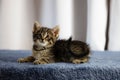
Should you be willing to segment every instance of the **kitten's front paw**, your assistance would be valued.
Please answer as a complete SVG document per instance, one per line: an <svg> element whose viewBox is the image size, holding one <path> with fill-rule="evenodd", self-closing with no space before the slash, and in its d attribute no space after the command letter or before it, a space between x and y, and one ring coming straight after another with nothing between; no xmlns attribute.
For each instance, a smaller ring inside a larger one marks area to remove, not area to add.
<svg viewBox="0 0 120 80"><path fill-rule="evenodd" d="M20 58L16 61L20 63L26 62L27 61L23 58Z"/></svg>
<svg viewBox="0 0 120 80"><path fill-rule="evenodd" d="M36 60L32 63L37 64L48 64L46 62L38 60Z"/></svg>

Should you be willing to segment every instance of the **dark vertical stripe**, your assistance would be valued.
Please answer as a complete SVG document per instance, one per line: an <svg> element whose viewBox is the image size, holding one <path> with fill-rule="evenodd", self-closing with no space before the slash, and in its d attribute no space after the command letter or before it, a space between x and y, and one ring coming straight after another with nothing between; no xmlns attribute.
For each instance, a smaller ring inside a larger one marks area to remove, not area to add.
<svg viewBox="0 0 120 80"><path fill-rule="evenodd" d="M107 0L107 11L108 9L107 17L107 21L106 32L106 36L105 34L106 38L105 46L104 50L108 50L109 42L109 33L110 21L110 0Z"/></svg>

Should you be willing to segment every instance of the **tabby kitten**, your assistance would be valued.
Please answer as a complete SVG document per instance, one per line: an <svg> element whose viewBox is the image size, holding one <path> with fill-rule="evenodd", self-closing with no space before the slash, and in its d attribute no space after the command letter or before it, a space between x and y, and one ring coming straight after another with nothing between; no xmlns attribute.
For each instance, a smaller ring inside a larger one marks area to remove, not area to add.
<svg viewBox="0 0 120 80"><path fill-rule="evenodd" d="M85 43L81 41L73 40L72 42L72 38L67 39L69 40L57 40L53 47L54 54L55 56L56 62L68 62L75 63L75 64L87 62L89 58L90 51L89 46Z"/></svg>
<svg viewBox="0 0 120 80"><path fill-rule="evenodd" d="M52 47L56 41L58 37L59 31L59 27L57 26L51 29L49 28L43 27L37 22L34 23L33 34L33 43L34 41L32 52L32 56L29 56L25 58L22 58L18 59L18 62L33 62L35 64L40 64L53 63L54 61L54 56L52 51Z"/></svg>

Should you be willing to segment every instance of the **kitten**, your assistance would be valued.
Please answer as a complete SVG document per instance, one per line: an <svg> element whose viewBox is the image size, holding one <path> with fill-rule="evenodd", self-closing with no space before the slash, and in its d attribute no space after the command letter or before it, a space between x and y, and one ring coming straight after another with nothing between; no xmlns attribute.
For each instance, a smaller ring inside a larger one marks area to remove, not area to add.
<svg viewBox="0 0 120 80"><path fill-rule="evenodd" d="M68 62L75 63L75 64L87 62L89 58L90 51L89 46L85 43L81 41L73 40L72 42L72 38L67 39L69 40L57 40L53 47L54 54L55 56L56 62Z"/></svg>
<svg viewBox="0 0 120 80"><path fill-rule="evenodd" d="M34 42L32 51L32 55L25 58L22 58L18 59L18 62L33 62L35 64L40 64L53 63L54 61L54 56L52 51L52 47L56 41L59 35L58 36L59 32L59 27L57 26L51 29L46 27L43 27L37 22L34 23L33 34L33 42Z"/></svg>

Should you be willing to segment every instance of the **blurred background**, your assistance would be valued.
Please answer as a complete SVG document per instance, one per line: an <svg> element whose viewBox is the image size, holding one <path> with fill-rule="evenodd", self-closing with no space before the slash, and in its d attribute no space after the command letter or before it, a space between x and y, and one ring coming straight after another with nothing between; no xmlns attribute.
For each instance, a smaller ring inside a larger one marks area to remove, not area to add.
<svg viewBox="0 0 120 80"><path fill-rule="evenodd" d="M60 39L67 39L71 36L72 36L74 40L78 40L83 41L89 44L92 50L97 50L102 51L106 50L113 51L119 51L120 49L120 21L120 0L0 0L0 49L24 50L31 50L32 48L32 32L34 21L38 21L44 26L51 28L55 26L56 25L60 25Z"/></svg>

